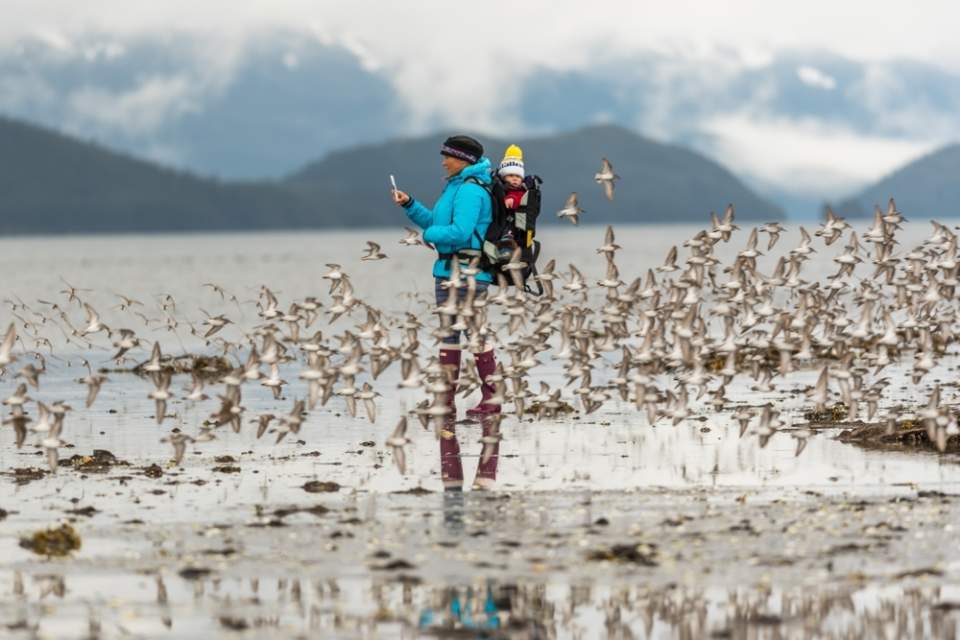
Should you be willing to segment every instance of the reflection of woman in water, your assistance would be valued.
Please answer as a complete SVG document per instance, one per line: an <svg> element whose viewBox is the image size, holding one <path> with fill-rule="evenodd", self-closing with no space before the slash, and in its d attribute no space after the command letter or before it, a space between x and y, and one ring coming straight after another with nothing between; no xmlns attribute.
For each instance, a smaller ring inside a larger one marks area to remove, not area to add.
<svg viewBox="0 0 960 640"><path fill-rule="evenodd" d="M500 618L493 594L492 588L488 584L481 610L478 601L475 605L473 588L467 586L465 598L462 602L456 588L449 588L444 590L442 600L439 607L439 612L434 610L433 606L429 606L421 611L418 625L421 629L436 628L496 629L500 628Z"/></svg>
<svg viewBox="0 0 960 640"><path fill-rule="evenodd" d="M432 210L405 192L397 190L393 192L394 202L405 209L409 218L424 230L423 239L436 245L439 255L433 267L437 305L443 305L450 297L451 262L457 261L464 266L470 262L469 253L478 251L492 218L491 197L485 187L492 182L491 162L483 155L483 146L470 136L449 137L441 147L442 165L447 174L447 184ZM439 363L450 372L451 390L447 397L450 410L440 441L441 473L445 488L452 491L461 490L464 478L459 445L455 432L456 416L455 398L461 363L460 331L451 331L444 339L439 354ZM483 397L479 405L467 411L467 415L480 419L486 436L491 428L486 417L499 415L501 408L495 401L494 385L487 379L495 373L496 363L493 349L482 344L474 356ZM479 464L473 488L488 489L495 481L499 447L497 443L492 456ZM476 273L476 299L483 298L492 280L490 273ZM467 299L467 286L457 288L457 300Z"/></svg>

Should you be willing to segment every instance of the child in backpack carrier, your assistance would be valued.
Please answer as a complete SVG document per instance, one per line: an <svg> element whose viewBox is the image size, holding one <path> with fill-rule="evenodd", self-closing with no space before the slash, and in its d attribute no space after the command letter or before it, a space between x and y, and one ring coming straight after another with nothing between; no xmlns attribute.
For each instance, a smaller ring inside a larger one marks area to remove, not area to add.
<svg viewBox="0 0 960 640"><path fill-rule="evenodd" d="M506 150L504 157L499 166L498 174L504 185L505 197L505 208L511 211L516 211L527 188L524 181L525 175L525 170L522 151L517 145L510 145Z"/></svg>
<svg viewBox="0 0 960 640"><path fill-rule="evenodd" d="M536 220L540 210L540 178L534 175L526 175L522 150L516 145L510 145L507 149L498 169L498 180L503 188L504 196L503 208L507 216L508 224L497 244L501 260L509 260L514 248L519 246L523 251L523 259L530 268L522 275L525 280L530 272L535 272L534 263L539 252L539 244L534 240Z"/></svg>

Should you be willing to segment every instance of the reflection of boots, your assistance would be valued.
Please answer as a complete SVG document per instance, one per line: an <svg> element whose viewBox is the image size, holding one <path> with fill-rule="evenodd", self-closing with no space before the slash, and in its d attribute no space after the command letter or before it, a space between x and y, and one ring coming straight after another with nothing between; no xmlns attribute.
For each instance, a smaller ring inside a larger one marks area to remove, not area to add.
<svg viewBox="0 0 960 640"><path fill-rule="evenodd" d="M454 421L448 418L441 433L440 442L441 477L446 490L454 490L462 488L463 480L463 471L459 443L455 433Z"/></svg>
<svg viewBox="0 0 960 640"><path fill-rule="evenodd" d="M481 489L486 489L492 487L495 483L497 471L500 444L498 441L494 446L492 455L484 462L481 454L478 464L477 471L474 483L474 488ZM489 419L481 419L484 438L497 428L495 421L500 418Z"/></svg>
<svg viewBox="0 0 960 640"><path fill-rule="evenodd" d="M443 501L444 523L450 534L459 534L463 533L464 527L464 494L459 491L448 491L444 493Z"/></svg>
<svg viewBox="0 0 960 640"><path fill-rule="evenodd" d="M495 394L495 388L492 382L488 381L489 376L493 375L496 369L496 360L492 349L483 353L475 354L475 358L476 366L479 377L482 382L481 387L482 397L479 405L467 411L467 415L474 417L500 413L501 409L500 405L488 402Z"/></svg>

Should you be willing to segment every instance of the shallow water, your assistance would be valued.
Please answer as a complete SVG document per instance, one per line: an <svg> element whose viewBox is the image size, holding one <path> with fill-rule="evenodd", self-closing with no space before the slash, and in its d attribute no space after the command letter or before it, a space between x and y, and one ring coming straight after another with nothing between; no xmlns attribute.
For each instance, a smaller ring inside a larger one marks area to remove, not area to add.
<svg viewBox="0 0 960 640"><path fill-rule="evenodd" d="M290 384L280 402L256 384L244 387L245 431L218 430L216 440L189 448L184 464L153 480L142 475L147 464L165 465L171 450L159 440L175 425L191 435L217 404L215 399L193 406L175 400L168 410L177 417L156 425L149 380L113 373L92 410L68 415L63 456L105 448L132 465L85 477L68 470L24 484L0 477L0 507L11 513L0 522L0 624L25 620L47 637L84 637L90 610L101 622L103 636L203 637L230 632L258 637L319 633L356 637L413 637L434 623L450 623L456 607L476 610L462 628L496 618L502 629L523 637L602 637L619 634L608 622L615 616L638 637L694 637L726 629L735 637L802 637L812 634L873 636L881 624L888 634L957 638L958 615L936 603L956 601L959 567L949 551L959 513L950 494L960 494L960 466L955 457L861 449L835 440L836 431L817 432L799 457L790 429L781 431L762 449L752 432L740 438L730 412L714 413L703 400L685 423L649 426L631 405L612 401L593 415L540 421L505 419L495 492L450 497L441 491L434 434L412 425L407 476L399 475L383 442L400 415L420 400L416 393L395 391L398 373L393 368L379 381L378 421L347 417L338 397L311 412L300 433L274 445L271 434L257 441L247 420L264 411L285 412L304 391L293 366L282 370ZM394 313L424 308L410 295L432 296L428 251L394 244L400 233L385 231L0 239L0 269L6 276L3 298L57 301L79 325L83 312L67 303L62 278L78 288L114 328L130 326L174 353L203 345L186 331L168 332L114 308L113 291L139 298L152 316L166 293L176 300L177 316L199 322L205 311L226 314L246 329L258 322L249 303L265 283L283 302L313 294L326 300L325 263L341 263L364 301ZM620 276L628 281L661 262L669 247L693 235L696 227L618 227ZM57 347L36 396L83 407L81 354L97 365L109 362L108 349L82 353ZM588 279L602 276L603 258L595 254L603 228L545 229L546 256L581 265ZM72 518L85 542L71 560L42 560L16 545L20 534ZM789 421L801 422L805 397L791 393L816 379L814 370L779 381L777 392L760 394L741 382L726 389L733 405L775 403ZM657 541L663 551L655 567L582 562L584 552L606 545ZM830 570L823 568L831 549L860 544L866 528L887 520L905 528L884 540L884 553L841 552ZM917 390L896 366L886 374L908 380L888 401L915 403L936 379L950 381L955 359L946 359ZM5 429L0 444L0 470L44 465L32 441L17 451ZM480 450L478 424L458 425L468 488ZM391 259L377 263L359 262L366 239L379 241ZM564 383L559 362L546 361L534 376L556 388ZM323 504L331 513L270 516L274 508ZM335 494L307 494L302 487L309 480L334 481L344 487ZM835 269L826 257L808 264L803 275L813 280ZM909 224L899 241L906 247L928 234L927 225ZM209 567L211 574L192 581L176 574L185 566ZM374 568L400 557L414 568L387 572ZM165 580L169 605L156 604L157 575ZM896 574L932 566L938 573L896 578ZM221 284L240 306L201 285ZM99 510L90 518L65 512L86 505ZM744 240L737 235L718 255L734 254ZM12 593L16 571L23 572L24 595ZM0 392L5 398L17 382L0 377ZM392 493L418 487L431 492L421 496ZM497 613L484 612L489 588ZM944 388L944 402L953 402L957 388ZM237 473L215 472L217 466L239 466ZM929 491L949 494L943 498L916 498ZM784 234L782 246L795 245L796 235ZM732 593L753 607L731 604ZM190 377L175 378L176 393ZM223 335L241 337L235 325ZM10 320L3 306L0 327ZM235 462L214 463L225 454Z"/></svg>

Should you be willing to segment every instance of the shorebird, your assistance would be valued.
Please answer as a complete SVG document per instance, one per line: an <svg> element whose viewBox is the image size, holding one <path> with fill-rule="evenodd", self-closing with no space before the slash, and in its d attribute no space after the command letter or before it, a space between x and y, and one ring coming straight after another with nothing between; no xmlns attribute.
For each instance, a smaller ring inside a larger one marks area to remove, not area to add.
<svg viewBox="0 0 960 640"><path fill-rule="evenodd" d="M340 284L344 276L344 274L339 264L329 263L325 265L329 270L321 276L324 279L330 280L330 288L329 293L333 293Z"/></svg>
<svg viewBox="0 0 960 640"><path fill-rule="evenodd" d="M162 360L162 353L159 341L155 341L151 350L151 356L149 360L142 368L143 371L149 373L155 373L160 371L163 369Z"/></svg>
<svg viewBox="0 0 960 640"><path fill-rule="evenodd" d="M303 413L304 415L305 404L303 400L295 400L290 413L280 418L280 426L277 430L278 435L276 445L289 433L298 433L304 420Z"/></svg>
<svg viewBox="0 0 960 640"><path fill-rule="evenodd" d="M825 221L819 230L815 231L815 235L823 238L826 245L829 246L841 236L844 229L849 228L849 225L841 218L837 217L828 205L825 210Z"/></svg>
<svg viewBox="0 0 960 640"><path fill-rule="evenodd" d="M56 473L58 466L58 452L59 448L67 444L61 440L60 436L62 432L64 417L62 413L54 418L46 435L40 442L41 446L44 450L48 465L52 473Z"/></svg>
<svg viewBox="0 0 960 640"><path fill-rule="evenodd" d="M404 475L406 470L406 460L404 448L411 441L406 437L407 425L407 420L406 416L402 416L389 438L386 440L385 445L391 447L393 454L394 461L401 475Z"/></svg>
<svg viewBox="0 0 960 640"><path fill-rule="evenodd" d="M14 377L25 379L29 385L35 389L39 389L39 376L45 372L45 367L38 369L31 363L28 363L21 368Z"/></svg>
<svg viewBox="0 0 960 640"><path fill-rule="evenodd" d="M14 429L15 435L15 445L17 449L21 448L25 441L30 421L29 417L23 413L14 413L1 421L4 426L9 425Z"/></svg>
<svg viewBox="0 0 960 640"><path fill-rule="evenodd" d="M30 430L36 433L45 434L49 433L53 422L53 416L46 404L41 401L37 401L38 419L30 426Z"/></svg>
<svg viewBox="0 0 960 640"><path fill-rule="evenodd" d="M216 316L212 316L202 309L200 310L208 317L201 323L209 327L207 331L202 337L207 339L218 333L228 324L232 322L229 318L222 314Z"/></svg>
<svg viewBox="0 0 960 640"><path fill-rule="evenodd" d="M567 198L562 209L557 212L557 218L567 218L573 225L578 225L580 213L581 214L585 212L579 207L577 193L573 192Z"/></svg>
<svg viewBox="0 0 960 640"><path fill-rule="evenodd" d="M760 226L758 229L761 233L767 233L769 236L767 247L767 251L771 251L779 239L780 235L785 229L779 222L770 222Z"/></svg>
<svg viewBox="0 0 960 640"><path fill-rule="evenodd" d="M258 424L257 428L256 437L258 440L267 430L271 421L273 421L276 417L271 413L259 415L254 421Z"/></svg>
<svg viewBox="0 0 960 640"><path fill-rule="evenodd" d="M174 466L180 466L185 454L187 444L197 442L194 438L180 432L170 433L169 436L161 440L161 442L171 444L174 451L172 462Z"/></svg>
<svg viewBox="0 0 960 640"><path fill-rule="evenodd" d="M204 392L204 388L205 386L202 378L195 372L191 372L191 385L183 399L193 402L200 402L209 398Z"/></svg>
<svg viewBox="0 0 960 640"><path fill-rule="evenodd" d="M112 345L119 350L112 356L112 360L118 360L124 356L129 350L136 348L140 344L140 340L136 336L135 332L129 329L119 329L120 338Z"/></svg>
<svg viewBox="0 0 960 640"><path fill-rule="evenodd" d="M407 246L423 246L426 244L422 241L420 232L409 227L404 227L406 234L399 242L399 244Z"/></svg>
<svg viewBox="0 0 960 640"><path fill-rule="evenodd" d="M371 241L367 241L367 249L365 254L361 257L361 261L372 261L381 260L387 258L388 256L382 252L379 244Z"/></svg>
<svg viewBox="0 0 960 640"><path fill-rule="evenodd" d="M669 251L663 264L655 269L659 272L670 272L678 270L677 261L678 251L676 246L673 246Z"/></svg>
<svg viewBox="0 0 960 640"><path fill-rule="evenodd" d="M481 464L486 464L493 455L497 447L503 438L500 429L500 424L503 418L502 414L497 414L484 419L486 428L484 434L479 441L483 445L481 455Z"/></svg>
<svg viewBox="0 0 960 640"><path fill-rule="evenodd" d="M522 300L524 289L524 284L522 272L527 268L527 263L522 260L522 250L519 245L513 249L509 261L500 268L508 273L515 288L517 297Z"/></svg>
<svg viewBox="0 0 960 640"><path fill-rule="evenodd" d="M733 231L739 229L733 222L735 217L734 206L731 204L726 207L722 220L717 218L716 214L711 211L711 219L712 229L706 234L709 238L715 241L720 240L727 242L730 238Z"/></svg>
<svg viewBox="0 0 960 640"><path fill-rule="evenodd" d="M89 292L93 289L83 289L72 286L61 276L60 279L67 288L65 290L61 290L60 292L68 295L68 303L70 302L77 301L79 305L81 301L77 294L80 292Z"/></svg>
<svg viewBox="0 0 960 640"><path fill-rule="evenodd" d="M169 389L171 383L172 375L169 371L165 371L152 374L152 379L155 389L148 394L148 398L155 400L155 417L158 425L162 423L166 416L166 406L167 400L171 399L172 395Z"/></svg>
<svg viewBox="0 0 960 640"><path fill-rule="evenodd" d="M364 382L361 390L355 393L355 399L362 401L366 415L371 423L376 423L377 411L376 405L374 398L379 395L374 389L372 385L368 382Z"/></svg>
<svg viewBox="0 0 960 640"><path fill-rule="evenodd" d="M15 323L11 322L8 327L3 339L0 343L0 368L12 363L17 360L16 356L11 352L17 338Z"/></svg>
<svg viewBox="0 0 960 640"><path fill-rule="evenodd" d="M612 165L607 158L603 158L601 168L599 172L595 174L594 178L597 183L602 185L607 199L611 201L614 199L614 183L621 177L614 173Z"/></svg>
<svg viewBox="0 0 960 640"><path fill-rule="evenodd" d="M88 361L84 358L82 362L86 367L88 371L88 375L76 381L81 384L85 384L88 388L85 403L85 408L90 408L96 399L103 383L109 380L106 375L98 373L94 373Z"/></svg>
<svg viewBox="0 0 960 640"><path fill-rule="evenodd" d="M223 301L225 298L225 292L224 288L214 283L208 283L210 282L201 284L203 287L207 287L211 289L216 293L220 295L220 296Z"/></svg>
<svg viewBox="0 0 960 640"><path fill-rule="evenodd" d="M613 226L608 225L605 232L604 240L604 244L596 250L598 254L603 254L610 262L614 258L616 251L622 248L621 246L615 243L615 236Z"/></svg>
<svg viewBox="0 0 960 640"><path fill-rule="evenodd" d="M278 399L281 397L283 385L287 384L287 381L280 378L279 366L274 362L271 366L270 375L261 381L262 386L270 388L273 394L274 399Z"/></svg>
<svg viewBox="0 0 960 640"><path fill-rule="evenodd" d="M104 324L102 322L96 310L89 303L82 303L86 314L86 327L80 331L77 335L81 337L103 331L110 335L110 329Z"/></svg>

